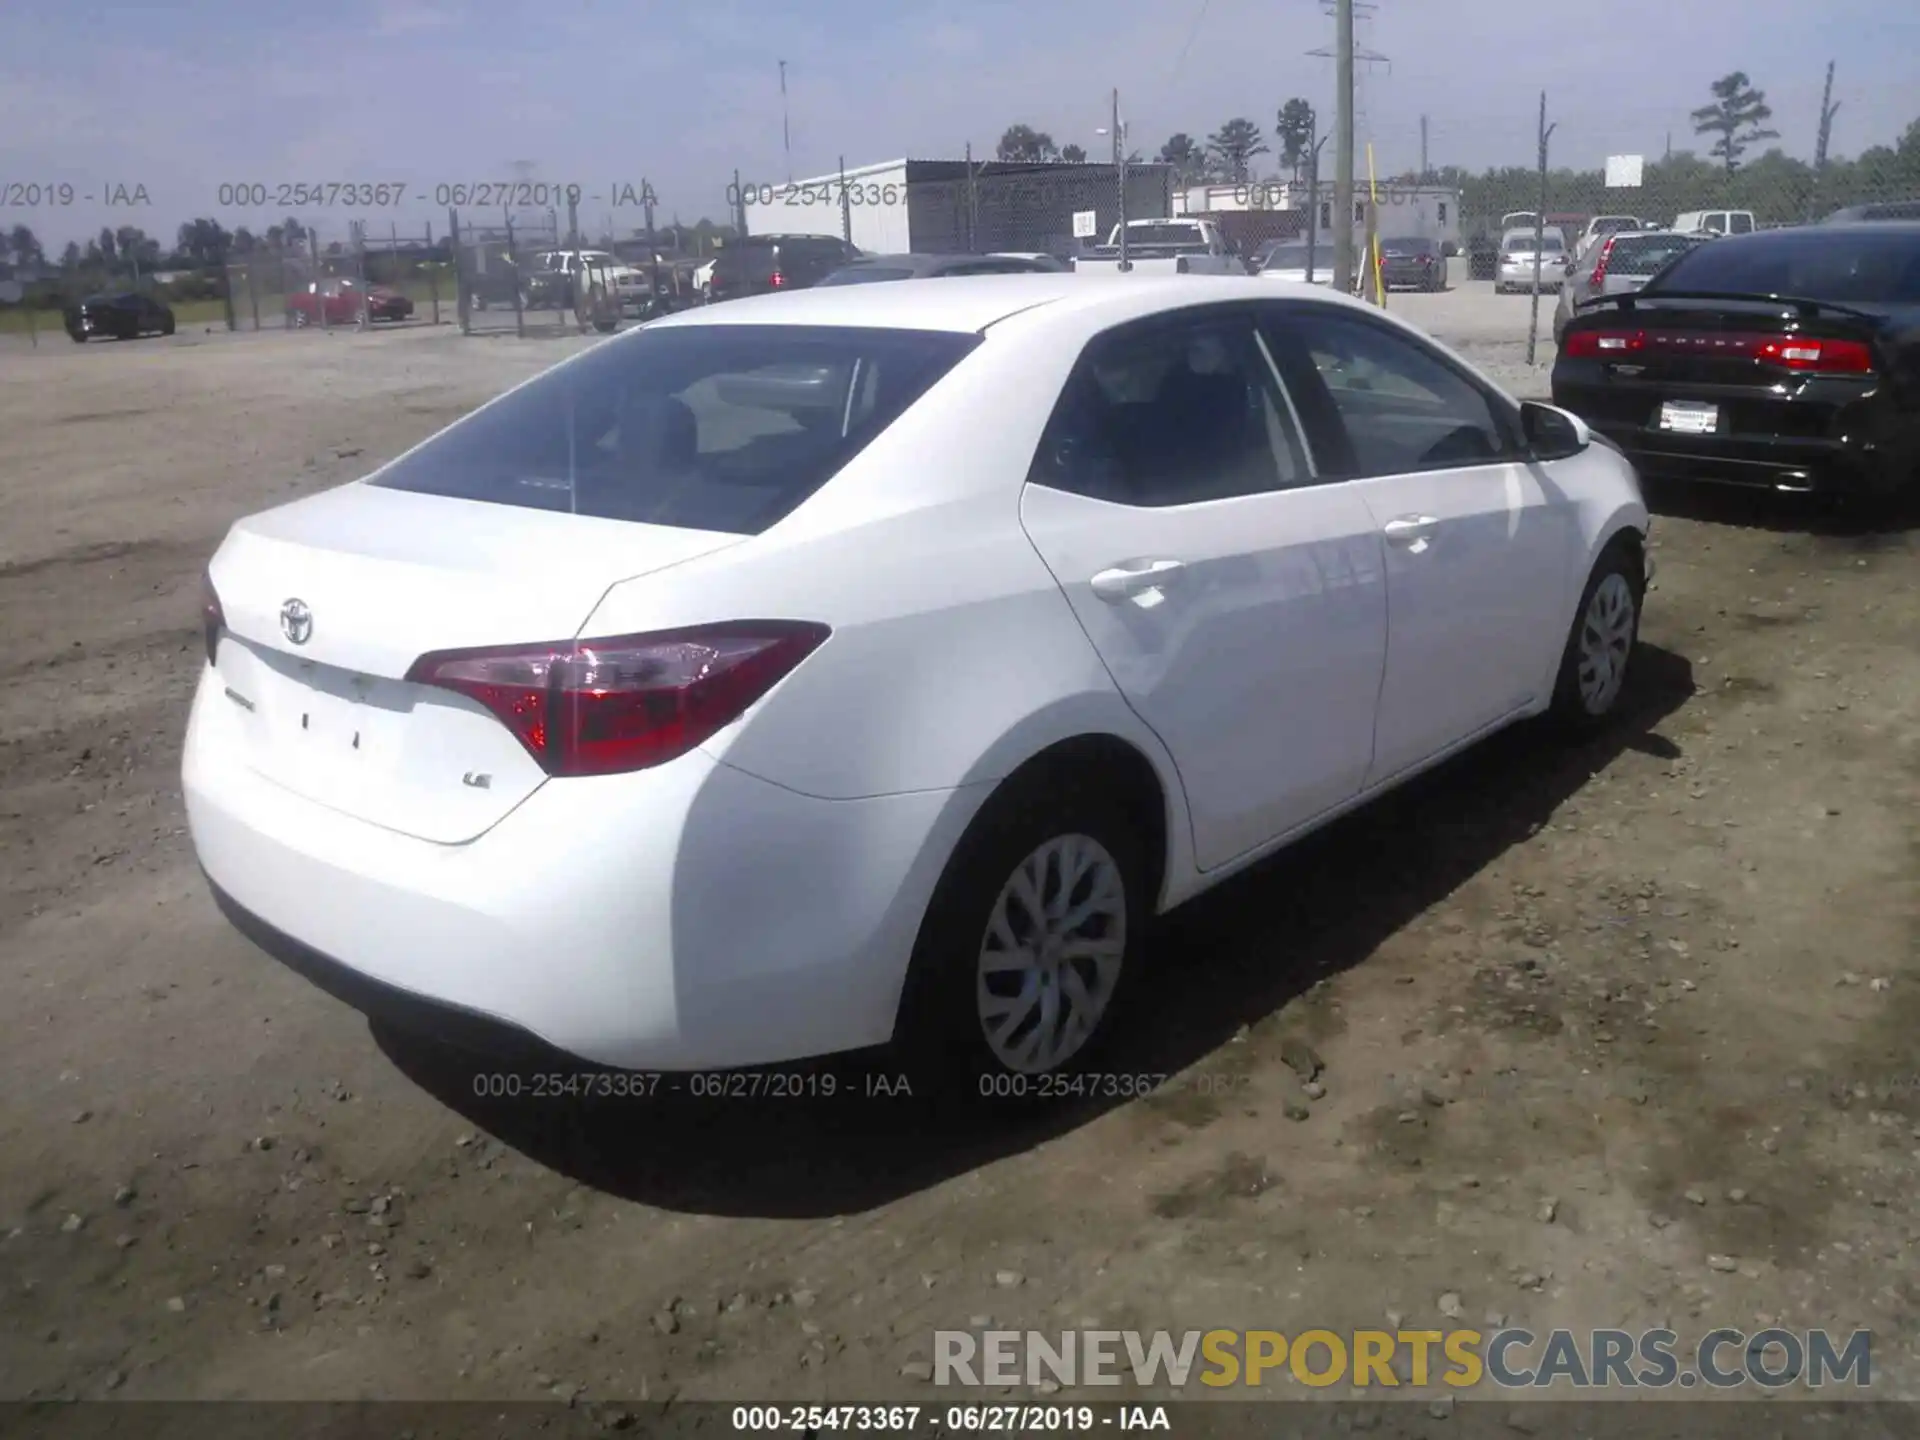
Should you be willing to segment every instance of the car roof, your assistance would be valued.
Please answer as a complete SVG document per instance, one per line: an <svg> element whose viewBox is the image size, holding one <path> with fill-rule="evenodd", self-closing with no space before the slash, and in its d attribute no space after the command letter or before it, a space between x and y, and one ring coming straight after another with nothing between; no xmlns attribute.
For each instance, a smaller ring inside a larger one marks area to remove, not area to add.
<svg viewBox="0 0 1920 1440"><path fill-rule="evenodd" d="M679 312L629 333L642 334L685 325L800 325L980 333L1016 315L1031 312L1039 323L1057 321L1096 331L1118 323L1213 300L1273 302L1287 293L1272 281L1250 276L1131 276L1039 272L1027 274L952 277L940 286L859 285L819 287L745 298ZM1382 312L1357 300L1302 284L1298 298L1349 306L1376 316Z"/></svg>
<svg viewBox="0 0 1920 1440"><path fill-rule="evenodd" d="M890 269L905 269L917 272L936 271L957 265L976 264L985 261L1028 261L1030 257L1005 254L937 253L864 254L847 265L845 269L877 268Z"/></svg>

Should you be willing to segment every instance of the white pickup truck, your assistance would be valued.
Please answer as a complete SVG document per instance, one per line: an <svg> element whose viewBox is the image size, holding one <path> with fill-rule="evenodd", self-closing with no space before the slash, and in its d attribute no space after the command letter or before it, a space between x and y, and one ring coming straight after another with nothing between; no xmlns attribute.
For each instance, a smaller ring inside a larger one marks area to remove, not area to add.
<svg viewBox="0 0 1920 1440"><path fill-rule="evenodd" d="M1244 260L1212 221L1196 219L1146 219L1126 222L1126 272L1152 274L1192 273L1197 274L1244 275L1248 273ZM1075 257L1075 273L1118 273L1122 270L1121 227L1115 226L1106 244Z"/></svg>

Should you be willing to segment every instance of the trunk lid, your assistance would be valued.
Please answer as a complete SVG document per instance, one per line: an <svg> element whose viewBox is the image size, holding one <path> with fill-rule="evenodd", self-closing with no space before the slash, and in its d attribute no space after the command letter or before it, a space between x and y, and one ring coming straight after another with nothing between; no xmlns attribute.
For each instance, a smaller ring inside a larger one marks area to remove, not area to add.
<svg viewBox="0 0 1920 1440"><path fill-rule="evenodd" d="M244 762L260 775L304 797L392 830L444 844L472 840L499 821L546 780L546 773L508 729L474 700L404 679L416 658L430 651L572 639L610 586L740 542L741 535L646 525L351 484L235 524L209 569L227 621L216 670L227 699L237 707Z"/></svg>
<svg viewBox="0 0 1920 1440"><path fill-rule="evenodd" d="M1767 391L1800 377L1791 368L1766 360L1761 347L1793 340L1847 340L1872 345L1879 325L1870 317L1823 308L1795 314L1782 301L1715 297L1665 297L1656 292L1652 298L1641 292L1625 305L1599 307L1581 326L1641 337L1635 349L1620 354L1616 367L1626 375L1646 381Z"/></svg>

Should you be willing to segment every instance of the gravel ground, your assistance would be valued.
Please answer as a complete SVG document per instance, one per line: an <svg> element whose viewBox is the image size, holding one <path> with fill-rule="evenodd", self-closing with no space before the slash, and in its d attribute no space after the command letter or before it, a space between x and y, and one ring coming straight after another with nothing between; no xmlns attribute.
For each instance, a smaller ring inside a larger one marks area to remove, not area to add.
<svg viewBox="0 0 1920 1440"><path fill-rule="evenodd" d="M1139 1069L1178 1077L1150 1099L955 1121L917 1100L481 1102L470 1071L366 1023L252 950L220 921L192 865L177 788L178 742L198 664L197 573L233 517L357 475L581 342L476 341L422 329L390 335L265 335L0 351L0 1024L0 1395L21 1397L930 1399L920 1373L935 1328L1441 1325L1443 1312L1530 1325L1873 1328L1876 1392L1920 1394L1912 1243L1919 1239L1920 808L1920 550L1911 533L1858 535L1776 502L1668 497L1654 535L1660 570L1628 712L1612 735L1575 750L1517 730L1230 884L1165 923L1158 1028L1138 1040ZM1493 366L1512 366L1526 302L1460 291L1393 302Z"/></svg>

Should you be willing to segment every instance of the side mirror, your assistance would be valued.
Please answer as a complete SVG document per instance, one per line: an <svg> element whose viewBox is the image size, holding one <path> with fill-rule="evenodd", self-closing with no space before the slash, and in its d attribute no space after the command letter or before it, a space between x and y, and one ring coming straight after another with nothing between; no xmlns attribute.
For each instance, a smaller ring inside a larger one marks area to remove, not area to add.
<svg viewBox="0 0 1920 1440"><path fill-rule="evenodd" d="M1589 427L1579 417L1553 406L1526 400L1521 406L1523 432L1533 458L1542 461L1566 458L1584 451L1591 444L1592 436Z"/></svg>

